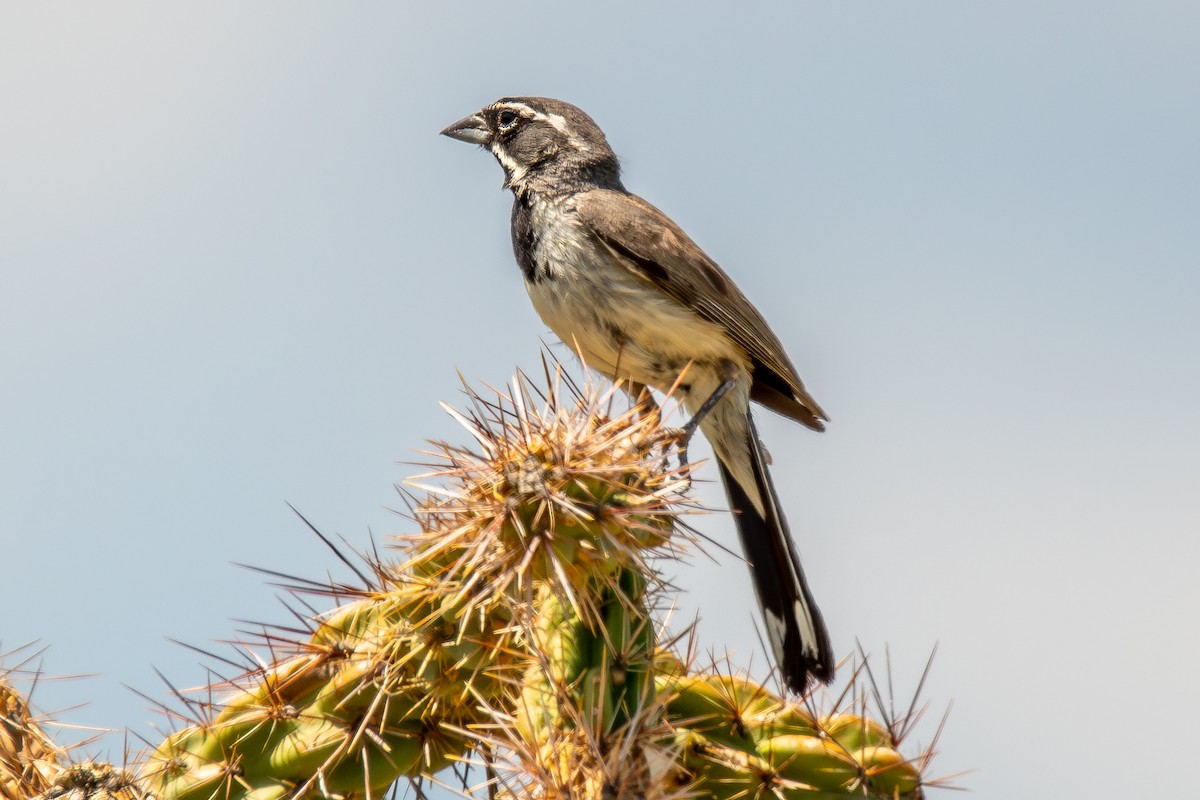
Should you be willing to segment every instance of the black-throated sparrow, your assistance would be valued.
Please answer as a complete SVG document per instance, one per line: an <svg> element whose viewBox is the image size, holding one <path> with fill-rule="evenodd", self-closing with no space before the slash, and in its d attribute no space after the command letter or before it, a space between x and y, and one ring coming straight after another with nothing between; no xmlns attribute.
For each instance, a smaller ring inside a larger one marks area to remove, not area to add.
<svg viewBox="0 0 1200 800"><path fill-rule="evenodd" d="M769 639L788 688L802 693L812 677L827 683L834 675L834 661L824 623L807 586L749 409L752 399L819 432L827 416L805 389L776 335L726 274L666 214L623 188L617 159L599 126L576 106L550 98L506 97L447 127L442 134L489 149L505 170L505 184L515 196L511 220L512 245L532 302L545 323L590 365L612 377L665 390L688 368L678 392L713 447L761 605Z"/></svg>

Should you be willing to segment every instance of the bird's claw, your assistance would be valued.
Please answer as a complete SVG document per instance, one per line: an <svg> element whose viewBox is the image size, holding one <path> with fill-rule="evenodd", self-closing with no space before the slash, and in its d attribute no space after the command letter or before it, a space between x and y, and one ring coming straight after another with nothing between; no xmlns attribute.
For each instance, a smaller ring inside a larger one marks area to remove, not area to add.
<svg viewBox="0 0 1200 800"><path fill-rule="evenodd" d="M677 470L690 486L691 480L689 467L688 452L689 444L696 431L696 427L689 424L681 427L665 427L660 430L655 438L665 442L671 442L675 445L678 456L679 466Z"/></svg>

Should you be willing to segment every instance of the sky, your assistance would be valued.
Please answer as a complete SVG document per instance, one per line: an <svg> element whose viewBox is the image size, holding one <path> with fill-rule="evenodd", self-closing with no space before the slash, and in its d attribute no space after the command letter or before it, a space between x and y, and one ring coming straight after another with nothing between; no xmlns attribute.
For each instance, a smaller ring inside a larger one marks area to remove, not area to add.
<svg viewBox="0 0 1200 800"><path fill-rule="evenodd" d="M133 690L167 699L155 668L180 687L204 682L203 658L170 639L218 650L256 622L287 622L277 591L241 563L319 578L344 572L286 505L355 546L408 530L397 493L425 439L468 440L437 402L461 402L460 379L502 385L517 367L534 368L551 336L527 302L508 242L509 200L491 156L436 135L441 128L504 94L561 96L591 113L623 160L626 185L672 215L735 279L776 330L832 424L822 436L761 411L760 426L810 579L840 654L890 651L898 697L908 697L935 643L938 649L926 690L934 718L953 703L933 774L957 773L977 797L1177 796L1187 780L1178 747L1196 728L1200 527L1200 10L1186 2L658 3L561 4L515 1L484 4L346 2L0 3L0 650L38 641L47 676L91 676L40 683L35 702L71 724L133 729L151 740L161 720ZM762 668L745 568L698 558L677 568L683 616L699 612L701 642ZM733 546L730 518L713 513L695 521L708 536ZM714 508L724 502L712 468L697 495ZM114 732L89 749L119 759L124 739Z"/></svg>

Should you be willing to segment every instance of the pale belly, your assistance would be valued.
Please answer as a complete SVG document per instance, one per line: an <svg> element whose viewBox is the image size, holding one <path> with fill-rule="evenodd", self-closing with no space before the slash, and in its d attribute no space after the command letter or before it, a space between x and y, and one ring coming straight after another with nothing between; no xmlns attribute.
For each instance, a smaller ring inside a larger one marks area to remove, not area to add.
<svg viewBox="0 0 1200 800"><path fill-rule="evenodd" d="M668 389L689 361L708 367L730 360L745 361L745 357L730 341L722 328L701 318L643 280L629 273L622 274L623 267L615 265L610 270L575 269L571 278L558 277L526 285L536 311L555 334L582 357L588 366L614 378L626 379L661 389Z"/></svg>
<svg viewBox="0 0 1200 800"><path fill-rule="evenodd" d="M762 513L762 502L749 459L747 417L751 377L748 359L725 335L722 328L704 320L631 274L628 279L584 280L548 279L526 285L534 305L546 325L590 367L616 380L630 381L666 391L678 384L675 395L692 415L726 378L733 378L734 386L700 424L718 456ZM729 371L730 361L735 365L733 375Z"/></svg>

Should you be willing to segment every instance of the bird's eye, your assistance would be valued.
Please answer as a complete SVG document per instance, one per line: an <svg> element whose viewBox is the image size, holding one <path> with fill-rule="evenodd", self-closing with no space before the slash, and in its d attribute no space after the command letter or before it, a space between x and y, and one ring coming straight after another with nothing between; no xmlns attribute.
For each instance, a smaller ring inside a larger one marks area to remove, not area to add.
<svg viewBox="0 0 1200 800"><path fill-rule="evenodd" d="M499 127L503 132L511 129L518 123L519 116L515 111L507 110L501 110L497 118Z"/></svg>

